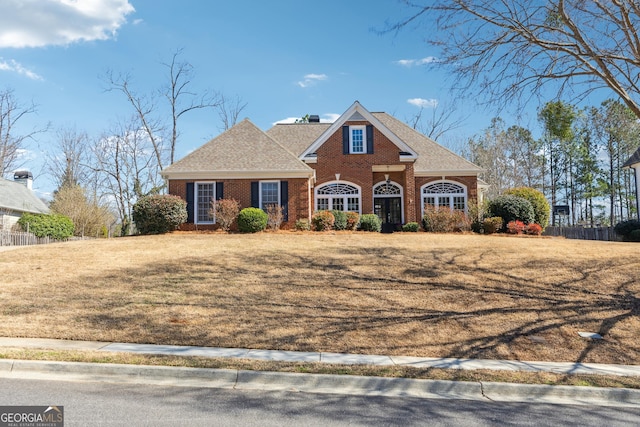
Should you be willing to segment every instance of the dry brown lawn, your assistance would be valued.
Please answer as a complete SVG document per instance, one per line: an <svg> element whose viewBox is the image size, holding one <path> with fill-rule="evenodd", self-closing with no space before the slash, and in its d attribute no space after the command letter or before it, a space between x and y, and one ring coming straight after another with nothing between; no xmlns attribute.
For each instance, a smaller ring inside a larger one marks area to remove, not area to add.
<svg viewBox="0 0 640 427"><path fill-rule="evenodd" d="M0 252L0 336L58 338L84 340L423 356L640 364L640 244L538 238L417 233L305 233L283 232L250 235L215 233L207 234L187 233L65 243ZM578 337L578 330L603 334L604 340L594 341Z"/></svg>

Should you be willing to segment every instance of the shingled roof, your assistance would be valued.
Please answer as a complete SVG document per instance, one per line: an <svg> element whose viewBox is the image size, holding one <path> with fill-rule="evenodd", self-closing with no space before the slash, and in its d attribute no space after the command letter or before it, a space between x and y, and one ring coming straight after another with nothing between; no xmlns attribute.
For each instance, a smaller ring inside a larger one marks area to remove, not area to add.
<svg viewBox="0 0 640 427"><path fill-rule="evenodd" d="M17 212L40 213L49 213L49 209L44 202L37 197L34 192L21 183L0 178L0 210Z"/></svg>
<svg viewBox="0 0 640 427"><path fill-rule="evenodd" d="M279 142L297 156L299 156L316 140L321 136L323 132L331 126L331 123L290 123L286 124L277 124L265 132Z"/></svg>
<svg viewBox="0 0 640 427"><path fill-rule="evenodd" d="M166 178L175 179L203 178L208 179L269 177L273 174L283 178L304 177L313 176L313 169L300 161L298 157L260 129L249 120L245 119L180 160L169 166L162 171L162 175Z"/></svg>
<svg viewBox="0 0 640 427"><path fill-rule="evenodd" d="M411 127L392 116L383 112L373 112L373 116L377 118L381 123L413 149L415 150L418 155L414 165L414 170L416 175L435 175L444 174L448 175L455 173L464 175L471 174L477 174L483 171L481 168L449 150Z"/></svg>

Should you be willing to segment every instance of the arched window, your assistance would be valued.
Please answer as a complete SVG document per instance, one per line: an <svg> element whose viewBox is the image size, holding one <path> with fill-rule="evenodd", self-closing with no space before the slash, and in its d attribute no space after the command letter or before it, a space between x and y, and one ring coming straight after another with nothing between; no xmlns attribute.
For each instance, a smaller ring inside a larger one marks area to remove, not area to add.
<svg viewBox="0 0 640 427"><path fill-rule="evenodd" d="M320 186L316 187L315 194L315 210L332 210L349 211L361 213L361 194L360 187L350 183L334 181L334 182L325 183Z"/></svg>
<svg viewBox="0 0 640 427"><path fill-rule="evenodd" d="M398 197L402 195L402 187L397 184L398 183L393 182L389 182L388 184L384 181L375 186L373 190L374 196L379 197L386 197L384 196L393 197Z"/></svg>
<svg viewBox="0 0 640 427"><path fill-rule="evenodd" d="M422 210L425 206L440 207L446 207L455 210L460 210L466 213L467 207L467 188L461 184L449 181L439 181L426 184L421 188Z"/></svg>

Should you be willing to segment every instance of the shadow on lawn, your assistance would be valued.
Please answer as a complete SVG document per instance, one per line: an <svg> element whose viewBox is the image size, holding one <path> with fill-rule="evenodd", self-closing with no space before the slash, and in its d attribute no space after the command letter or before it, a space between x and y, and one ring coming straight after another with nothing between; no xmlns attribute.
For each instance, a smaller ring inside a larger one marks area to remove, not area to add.
<svg viewBox="0 0 640 427"><path fill-rule="evenodd" d="M207 259L190 256L178 258L164 265L143 265L111 273L111 279L132 284L118 291L104 292L94 305L89 304L78 319L91 334L97 331L110 340L172 344L295 350L475 358L492 358L640 364L640 344L637 339L640 309L635 276L605 290L598 282L605 272L638 267L627 261L568 265L560 260L550 260L544 265L523 265L521 269L488 268L482 255L470 260L463 250L424 250L409 254L396 254L384 248L349 248L337 253L303 256L286 253L256 253L247 258L234 253L222 259ZM109 278L85 277L80 280L95 289L108 287ZM605 336L603 341L589 341L576 336L581 329Z"/></svg>

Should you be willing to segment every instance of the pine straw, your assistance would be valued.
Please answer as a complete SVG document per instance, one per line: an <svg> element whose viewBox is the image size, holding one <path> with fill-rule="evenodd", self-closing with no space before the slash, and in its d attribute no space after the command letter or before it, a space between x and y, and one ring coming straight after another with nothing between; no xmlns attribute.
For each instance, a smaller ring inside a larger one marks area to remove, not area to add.
<svg viewBox="0 0 640 427"><path fill-rule="evenodd" d="M419 356L640 364L640 261L638 244L567 240L563 239L417 233L306 233L282 232L251 235L216 233L174 233L169 235L62 243L0 252L0 336L291 350ZM599 342L578 337L578 331L598 332L605 337Z"/></svg>

